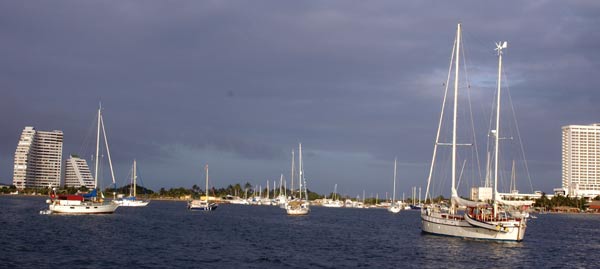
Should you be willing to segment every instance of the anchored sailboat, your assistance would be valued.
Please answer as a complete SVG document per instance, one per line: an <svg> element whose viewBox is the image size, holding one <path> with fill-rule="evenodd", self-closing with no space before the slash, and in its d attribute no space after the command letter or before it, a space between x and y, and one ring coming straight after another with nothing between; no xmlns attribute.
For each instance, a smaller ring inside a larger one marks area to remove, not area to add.
<svg viewBox="0 0 600 269"><path fill-rule="evenodd" d="M500 103L502 59L502 50L507 48L507 43L498 43L496 49L499 57L498 72L496 112L496 128L492 133L495 137L495 156L493 196L493 206L483 202L470 201L459 197L456 186L457 154L457 122L458 86L461 38L461 24L458 24L455 43L453 50L454 72L454 99L453 108L452 141L451 183L451 207L447 210L443 210L441 205L430 204L421 209L422 231L427 233L468 238L510 241L522 241L526 228L526 219L513 217L505 213L501 214L498 207L503 202L499 197L497 188L498 180L498 163L500 128ZM445 94L433 154L426 192L426 202L430 186L436 157L437 147L443 144L439 140L447 94ZM464 208L461 213L460 208Z"/></svg>
<svg viewBox="0 0 600 269"><path fill-rule="evenodd" d="M217 204L213 202L209 202L208 175L208 164L206 164L205 167L206 181L205 179L206 185L205 200L200 199L194 200L189 201L187 206L189 210L194 210L211 211L216 210L218 206Z"/></svg>
<svg viewBox="0 0 600 269"><path fill-rule="evenodd" d="M98 118L97 129L96 150L94 182L94 187L88 194L69 195L57 194L54 187L50 193L50 199L46 201L49 205L49 209L39 213L48 214L108 214L113 213L117 209L119 205L104 201L102 193L100 193L101 198L98 197L98 172L100 144L100 131L102 130L104 141L106 147L113 185L115 184L113 168L102 115L101 107L99 107L97 116Z"/></svg>
<svg viewBox="0 0 600 269"><path fill-rule="evenodd" d="M137 199L137 163L135 159L134 158L132 169L132 173L131 182L130 189L129 187L130 192L128 197L124 197L120 199L113 200L113 202L121 206L134 207L143 207L148 205L150 201L138 200Z"/></svg>
<svg viewBox="0 0 600 269"><path fill-rule="evenodd" d="M396 185L397 165L397 158L395 158L394 163L394 168L393 185L393 189L392 202L389 208L388 207L388 211L395 214L400 212L401 208L399 204L396 201Z"/></svg>
<svg viewBox="0 0 600 269"><path fill-rule="evenodd" d="M340 200L339 199L337 192L337 184L335 184L334 187L334 191L333 191L331 199L329 199L323 198L322 206L326 207L330 207L339 208L344 206L344 203Z"/></svg>
<svg viewBox="0 0 600 269"><path fill-rule="evenodd" d="M306 183L304 177L304 173L302 159L302 146L299 142L299 152L298 150L299 158L298 176L299 186L299 197L288 202L285 208L288 215L304 215L308 214L310 210L308 201ZM303 183L304 185L304 191L303 188ZM303 191L304 193L304 199L303 196Z"/></svg>

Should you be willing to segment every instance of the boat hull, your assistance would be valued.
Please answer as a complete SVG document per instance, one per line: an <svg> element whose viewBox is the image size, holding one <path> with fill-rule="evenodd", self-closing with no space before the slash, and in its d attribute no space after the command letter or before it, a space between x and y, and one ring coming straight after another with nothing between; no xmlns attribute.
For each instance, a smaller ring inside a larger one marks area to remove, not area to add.
<svg viewBox="0 0 600 269"><path fill-rule="evenodd" d="M217 209L218 205L215 203L207 203L206 201L200 200L193 200L188 203L188 209L192 211L213 211Z"/></svg>
<svg viewBox="0 0 600 269"><path fill-rule="evenodd" d="M82 203L78 205L74 204L70 204L64 205L58 203L54 203L49 205L49 211L53 214L112 214L120 206L116 204L86 203Z"/></svg>
<svg viewBox="0 0 600 269"><path fill-rule="evenodd" d="M340 208L344 206L342 202L339 202L335 201L337 202L323 203L322 206L325 207L336 208Z"/></svg>
<svg viewBox="0 0 600 269"><path fill-rule="evenodd" d="M309 212L309 208L287 208L286 211L288 215L307 215Z"/></svg>
<svg viewBox="0 0 600 269"><path fill-rule="evenodd" d="M215 206L209 206L205 207L195 206L188 207L189 210L194 211L212 211L216 210L218 206L214 205Z"/></svg>
<svg viewBox="0 0 600 269"><path fill-rule="evenodd" d="M398 206L392 206L388 208L388 212L390 212L396 214L400 212L401 210L402 209Z"/></svg>
<svg viewBox="0 0 600 269"><path fill-rule="evenodd" d="M302 200L297 200L293 201L289 201L285 208L288 215L306 215L308 214L310 210L308 201Z"/></svg>
<svg viewBox="0 0 600 269"><path fill-rule="evenodd" d="M500 222L489 222L485 225L492 223L497 224L492 227L478 226L471 224L462 216L456 215L452 216L436 213L427 214L425 210L421 215L422 227L422 231L426 233L432 234L466 238L486 240L507 241L512 241L517 242L522 241L525 233L526 226L524 221ZM496 225L500 229L493 229Z"/></svg>
<svg viewBox="0 0 600 269"><path fill-rule="evenodd" d="M150 201L136 200L132 200L124 199L122 200L113 200L113 204L114 203L120 206L129 207L143 207L148 205Z"/></svg>

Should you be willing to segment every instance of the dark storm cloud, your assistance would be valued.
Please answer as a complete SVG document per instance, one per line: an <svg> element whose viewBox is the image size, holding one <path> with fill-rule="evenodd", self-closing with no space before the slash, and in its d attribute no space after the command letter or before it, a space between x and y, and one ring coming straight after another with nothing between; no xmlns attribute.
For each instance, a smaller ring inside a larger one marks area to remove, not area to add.
<svg viewBox="0 0 600 269"><path fill-rule="evenodd" d="M560 184L560 125L596 122L598 115L598 71L600 36L595 28L599 23L600 7L594 2L548 3L544 1L481 3L326 1L169 1L125 1L103 2L59 1L33 2L5 1L0 4L0 80L2 91L0 102L0 121L1 179L10 182L12 157L19 134L24 126L32 125L41 130L62 129L65 133L65 154L82 151L99 101L103 103L108 134L115 160L123 168L134 158L150 167L146 173L154 176L153 187L187 185L198 171L186 168L202 162L218 163L223 168L213 170L220 181L270 178L289 170L290 152L300 142L304 142L315 190L325 193L336 183L355 194L371 184L377 193L388 189L389 163L396 155L402 163L403 189L424 184L433 143L445 77L456 23L463 21L470 66L478 76L471 82L487 89L473 94L487 106L494 79L495 61L493 42L507 39L506 68L528 156L532 163L535 186L546 191Z"/></svg>

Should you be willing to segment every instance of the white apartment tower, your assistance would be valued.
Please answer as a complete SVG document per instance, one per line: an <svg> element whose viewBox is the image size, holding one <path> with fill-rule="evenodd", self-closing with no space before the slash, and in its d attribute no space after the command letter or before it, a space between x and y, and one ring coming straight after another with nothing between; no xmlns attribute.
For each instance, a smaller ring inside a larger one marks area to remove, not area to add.
<svg viewBox="0 0 600 269"><path fill-rule="evenodd" d="M51 131L38 131L28 125L23 131L20 138L15 152L14 163L13 183L17 188L22 189L28 187L39 188L48 187L49 185L56 186L60 185L62 157L63 135L62 131L57 130Z"/></svg>
<svg viewBox="0 0 600 269"><path fill-rule="evenodd" d="M588 125L570 125L562 127L562 187L568 195L573 196L592 198L600 194L600 123Z"/></svg>
<svg viewBox="0 0 600 269"><path fill-rule="evenodd" d="M65 166L64 187L73 187L78 188L84 186L90 189L95 188L94 183L95 183L87 163L85 159L82 159L75 155L71 155L65 162Z"/></svg>

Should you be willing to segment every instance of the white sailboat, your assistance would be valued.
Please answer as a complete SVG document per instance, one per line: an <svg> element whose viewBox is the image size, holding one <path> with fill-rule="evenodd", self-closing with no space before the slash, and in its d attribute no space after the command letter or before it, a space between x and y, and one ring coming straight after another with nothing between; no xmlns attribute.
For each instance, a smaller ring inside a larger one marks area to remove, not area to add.
<svg viewBox="0 0 600 269"><path fill-rule="evenodd" d="M400 212L401 208L399 204L399 203L396 202L396 185L397 165L397 158L395 158L394 163L394 168L393 185L393 189L392 202L389 208L388 207L388 211L395 214Z"/></svg>
<svg viewBox="0 0 600 269"><path fill-rule="evenodd" d="M454 61L454 92L452 138L452 154L451 173L452 177L451 196L451 207L447 210L442 210L441 206L432 204L428 205L421 210L422 232L434 234L467 238L509 241L519 241L523 240L526 228L526 219L513 217L507 214L501 214L498 209L502 201L499 196L497 188L498 174L498 142L500 134L499 125L500 115L500 101L502 58L502 50L506 48L506 42L497 45L496 49L499 57L498 80L496 116L496 130L491 132L495 137L495 172L493 192L493 205L491 206L485 203L466 200L458 196L456 187L457 131L457 115L458 85L461 36L461 25L458 23L456 38L452 57ZM437 145L445 145L439 141L444 109L443 105L438 128L426 193L426 201L428 194L436 157ZM445 105L447 93L444 98ZM459 208L464 208L461 212Z"/></svg>
<svg viewBox="0 0 600 269"><path fill-rule="evenodd" d="M103 120L100 106L97 113L98 121L97 125L96 156L95 163L94 188L88 194L68 195L57 194L55 188L53 188L50 194L50 199L46 201L49 205L49 209L39 213L50 214L110 214L115 212L119 205L104 201L102 193L100 193L101 198L98 197L98 167L100 144L100 133L101 129L104 139L104 143L106 147L113 185L115 184L114 173Z"/></svg>
<svg viewBox="0 0 600 269"><path fill-rule="evenodd" d="M213 202L209 202L208 173L208 164L206 164L205 167L206 181L205 179L206 185L205 184L206 187L205 200L200 199L194 200L189 201L187 206L189 210L193 210L210 211L216 210L218 206L217 204Z"/></svg>
<svg viewBox="0 0 600 269"><path fill-rule="evenodd" d="M139 200L135 197L137 197L137 164L135 159L134 158L132 169L132 173L131 182L130 189L129 187L130 192L128 197L123 197L119 199L113 200L113 203L115 203L121 206L132 207L143 207L148 205L150 201Z"/></svg>
<svg viewBox="0 0 600 269"><path fill-rule="evenodd" d="M280 179L279 190L279 194L275 199L275 203L281 208L285 208L285 205L287 201L286 191L284 183L285 183L283 176L283 174L281 174Z"/></svg>
<svg viewBox="0 0 600 269"><path fill-rule="evenodd" d="M339 200L339 198L337 194L337 184L335 184L334 187L334 191L333 191L331 199L324 198L322 204L322 206L327 207L339 208L344 206L344 204L343 202Z"/></svg>
<svg viewBox="0 0 600 269"><path fill-rule="evenodd" d="M310 211L307 193L306 183L304 179L304 175L302 159L302 147L300 142L299 145L299 165L298 170L299 176L298 180L299 182L299 197L288 202L285 208L288 215L307 215ZM303 182L304 184L304 191L303 188ZM304 193L304 199L303 196L303 191Z"/></svg>

